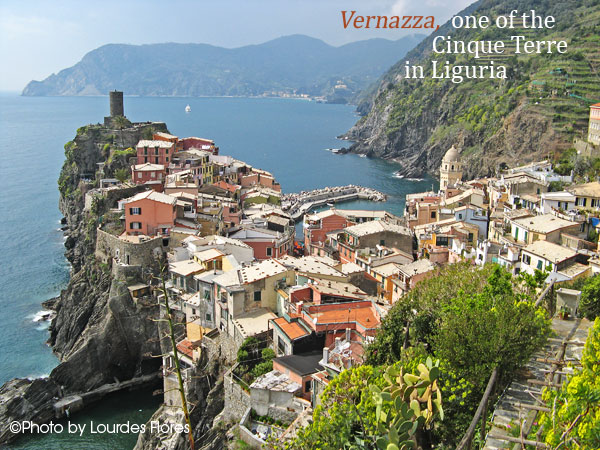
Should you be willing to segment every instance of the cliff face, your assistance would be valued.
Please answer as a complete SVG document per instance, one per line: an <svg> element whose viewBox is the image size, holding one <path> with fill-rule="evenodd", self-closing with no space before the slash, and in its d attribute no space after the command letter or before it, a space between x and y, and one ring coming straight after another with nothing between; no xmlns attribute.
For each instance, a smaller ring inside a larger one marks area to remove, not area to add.
<svg viewBox="0 0 600 450"><path fill-rule="evenodd" d="M490 28L486 30L464 29L454 30L449 22L407 54L405 60L424 66L425 79L405 79L404 59L391 68L376 85L366 91L357 109L364 115L345 136L355 142L350 151L396 160L402 165L401 173L408 176L419 176L425 172L436 173L446 150L453 145L461 149L461 159L465 162L466 176L492 175L502 162L512 166L518 163L551 157L570 146L573 138L587 128L588 105L600 99L600 54L596 39L600 28L600 4L592 1L573 0L558 3L547 0L480 0L458 15L484 15L494 18L515 9L523 13L535 9L537 15L553 15L556 20L555 28L538 30L525 29L518 23L514 30ZM477 60L463 55L438 55L431 52L434 36L449 36L454 40L504 40L506 53ZM507 67L507 79L466 79L461 83L453 83L450 79L430 79L432 63L435 59L441 67L447 59L453 66L464 65L503 65ZM530 40L567 40L568 53L515 55L510 35L525 35Z"/></svg>
<svg viewBox="0 0 600 450"><path fill-rule="evenodd" d="M89 391L102 385L158 372L161 359L150 356L161 354L155 318L159 315L158 307L133 303L125 282L144 281L127 279L125 275L116 277L108 265L101 264L94 256L96 229L102 215L116 205L116 198L112 198L113 204L100 203L88 210L84 210L84 196L86 191L93 187L93 178L100 162L106 161L104 173L107 178L122 168L128 167L131 153L123 149L135 145L139 139L153 131L167 131L165 124L142 124L123 130L111 130L97 124L80 128L75 139L65 145L66 159L59 178L60 208L67 224L66 255L72 266L70 282L55 302L56 316L51 325L49 342L61 361L47 379L27 380L12 380L0 388L0 444L16 437L7 429L11 420L32 420L41 423L54 417L52 405L59 396Z"/></svg>

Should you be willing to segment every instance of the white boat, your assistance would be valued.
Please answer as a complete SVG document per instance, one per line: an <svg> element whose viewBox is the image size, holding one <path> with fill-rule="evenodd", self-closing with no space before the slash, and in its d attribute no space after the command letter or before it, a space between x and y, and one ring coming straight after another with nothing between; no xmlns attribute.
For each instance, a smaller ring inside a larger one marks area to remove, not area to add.
<svg viewBox="0 0 600 450"><path fill-rule="evenodd" d="M185 112L187 113L191 112L191 108L189 104L185 107Z"/></svg>
<svg viewBox="0 0 600 450"><path fill-rule="evenodd" d="M334 148L330 151L332 151L332 153L336 154L340 152L340 149L338 148Z"/></svg>

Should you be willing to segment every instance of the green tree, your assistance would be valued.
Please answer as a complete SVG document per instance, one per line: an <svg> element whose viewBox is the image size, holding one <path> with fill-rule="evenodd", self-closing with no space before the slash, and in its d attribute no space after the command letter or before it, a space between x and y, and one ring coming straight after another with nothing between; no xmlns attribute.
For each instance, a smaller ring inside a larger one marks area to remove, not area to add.
<svg viewBox="0 0 600 450"><path fill-rule="evenodd" d="M123 183L129 179L130 171L126 168L120 168L122 169L117 169L115 172L115 178L121 182L122 183Z"/></svg>
<svg viewBox="0 0 600 450"><path fill-rule="evenodd" d="M125 147L124 146L123 135L123 129L128 127L131 126L131 122L124 116L116 116L112 118L112 123L119 131L120 138L121 144L121 148Z"/></svg>
<svg viewBox="0 0 600 450"><path fill-rule="evenodd" d="M539 424L544 426L543 436L546 443L551 449L591 450L600 448L600 319L596 319L593 326L590 330L583 352L580 369L576 368L563 387L557 390L546 390L542 396L551 412L542 414Z"/></svg>
<svg viewBox="0 0 600 450"><path fill-rule="evenodd" d="M550 332L550 323L544 311L535 308L533 302L517 293L513 287L513 281L510 273L495 265L483 290L478 293L462 292L442 308L437 332L434 339L435 355L447 361L450 367L481 390L485 387L488 378L494 367L498 367L500 377L506 379L512 376L515 370L527 361L535 351L543 345Z"/></svg>
<svg viewBox="0 0 600 450"><path fill-rule="evenodd" d="M579 308L581 313L587 318L592 320L600 315L600 276L594 276L586 280L581 291L581 299Z"/></svg>

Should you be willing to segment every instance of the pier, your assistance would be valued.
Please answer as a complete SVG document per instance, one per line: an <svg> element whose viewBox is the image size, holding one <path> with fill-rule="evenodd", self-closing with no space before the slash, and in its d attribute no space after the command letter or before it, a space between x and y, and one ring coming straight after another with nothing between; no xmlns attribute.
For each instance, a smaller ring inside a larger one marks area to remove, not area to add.
<svg viewBox="0 0 600 450"><path fill-rule="evenodd" d="M336 203L360 199L368 200L378 202L386 201L386 195L374 189L355 185L348 185L346 186L330 187L297 193L284 194L281 198L282 204L282 209L291 215L295 222L300 221L304 214L316 207L331 203Z"/></svg>
<svg viewBox="0 0 600 450"><path fill-rule="evenodd" d="M56 418L68 417L72 413L81 410L86 406L100 399L109 394L125 389L133 389L144 386L157 381L160 377L160 372L155 373L130 379L126 381L120 382L116 379L114 383L105 384L88 392L68 395L57 401L53 405L54 413Z"/></svg>

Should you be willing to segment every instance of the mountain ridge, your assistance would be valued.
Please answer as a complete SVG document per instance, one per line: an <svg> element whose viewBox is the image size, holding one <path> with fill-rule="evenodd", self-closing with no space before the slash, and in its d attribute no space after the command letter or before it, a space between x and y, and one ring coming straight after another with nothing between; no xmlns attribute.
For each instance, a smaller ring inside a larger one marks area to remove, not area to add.
<svg viewBox="0 0 600 450"><path fill-rule="evenodd" d="M302 35L289 35L259 44L253 44L235 48L227 48L206 44L165 43L136 45L124 44L106 44L89 52L76 64L40 81L32 81L23 89L22 96L98 95L114 89L122 90L130 95L161 96L250 96L292 94L315 96L327 96L329 100L346 102L362 89L374 81L395 62L422 39L424 35L409 35L394 41L378 38L354 42L335 47L315 38Z"/></svg>

